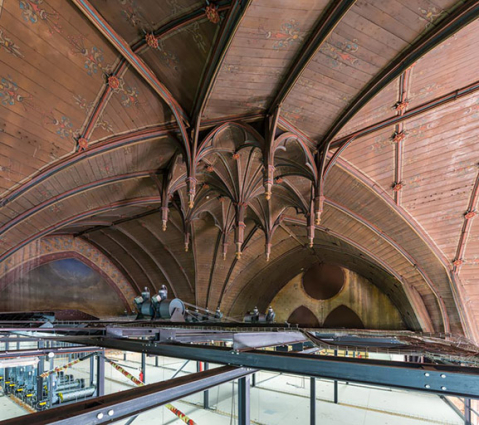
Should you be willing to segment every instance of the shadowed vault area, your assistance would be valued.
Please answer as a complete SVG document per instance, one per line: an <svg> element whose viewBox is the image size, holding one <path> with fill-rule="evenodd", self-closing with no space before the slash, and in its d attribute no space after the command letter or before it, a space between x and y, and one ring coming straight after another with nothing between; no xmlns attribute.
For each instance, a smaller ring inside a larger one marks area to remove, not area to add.
<svg viewBox="0 0 479 425"><path fill-rule="evenodd" d="M119 296L111 288L101 275L77 259L63 259L41 265L29 271L22 276L18 276L14 282L1 289L0 296L0 311L31 311L76 309L98 317L124 314L123 304Z"/></svg>

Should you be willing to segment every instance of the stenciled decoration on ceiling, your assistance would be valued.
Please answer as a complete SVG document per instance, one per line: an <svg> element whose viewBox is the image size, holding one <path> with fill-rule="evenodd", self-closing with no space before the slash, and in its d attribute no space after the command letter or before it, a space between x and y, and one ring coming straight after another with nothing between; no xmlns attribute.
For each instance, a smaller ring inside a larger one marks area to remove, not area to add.
<svg viewBox="0 0 479 425"><path fill-rule="evenodd" d="M20 105L30 112L39 115L43 124L46 128L50 128L62 139L70 138L77 134L77 130L74 130L72 121L69 117L58 113L57 111L51 110L49 111L44 109L39 106L39 102L36 102L33 97L25 93L11 77L6 77L2 76L0 82L0 98L3 105L13 107Z"/></svg>
<svg viewBox="0 0 479 425"><path fill-rule="evenodd" d="M359 59L352 55L359 50L358 40L355 39L348 41L341 42L332 40L332 37L326 41L321 47L321 51L329 57L331 65L335 68L341 67L345 65L349 65L354 66L359 64Z"/></svg>
<svg viewBox="0 0 479 425"><path fill-rule="evenodd" d="M62 27L59 21L59 14L45 3L43 0L19 0L19 6L22 11L22 15L25 21L35 24L42 22L48 25L49 30L52 35L55 32L59 33L62 31Z"/></svg>
<svg viewBox="0 0 479 425"><path fill-rule="evenodd" d="M279 30L275 31L274 30L266 31L261 28L260 30L264 32L265 38L274 41L273 46L274 49L280 49L287 48L294 44L301 44L304 40L304 34L301 32L299 23L293 19L289 21L282 24Z"/></svg>
<svg viewBox="0 0 479 425"><path fill-rule="evenodd" d="M92 76L100 71L101 71L105 74L109 74L112 70L112 66L104 63L103 50L95 46L88 47L85 43L86 38L82 35L77 36L73 36L69 35L68 39L71 45L71 50L74 55L80 55L84 57L84 67L88 75Z"/></svg>
<svg viewBox="0 0 479 425"><path fill-rule="evenodd" d="M3 30L1 28L0 30L0 50L3 49L14 56L18 57L19 58L23 58L23 55L20 49L15 43L14 41L5 35Z"/></svg>

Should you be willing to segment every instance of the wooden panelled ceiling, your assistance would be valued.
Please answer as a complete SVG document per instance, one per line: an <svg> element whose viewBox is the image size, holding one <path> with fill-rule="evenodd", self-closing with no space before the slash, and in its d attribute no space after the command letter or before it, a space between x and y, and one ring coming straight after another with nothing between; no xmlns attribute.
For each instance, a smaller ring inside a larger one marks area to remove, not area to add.
<svg viewBox="0 0 479 425"><path fill-rule="evenodd" d="M479 1L429 0L339 0L228 0L208 1L180 0L150 1L128 0L3 0L0 9L0 261L11 262L14 252L48 234L71 234L87 240L110 258L138 291L167 284L173 294L189 302L238 316L256 304L263 309L292 277L319 260L344 265L369 279L390 297L411 329L463 334L479 342L478 238L476 212L479 189L477 108L479 92L477 53Z"/></svg>

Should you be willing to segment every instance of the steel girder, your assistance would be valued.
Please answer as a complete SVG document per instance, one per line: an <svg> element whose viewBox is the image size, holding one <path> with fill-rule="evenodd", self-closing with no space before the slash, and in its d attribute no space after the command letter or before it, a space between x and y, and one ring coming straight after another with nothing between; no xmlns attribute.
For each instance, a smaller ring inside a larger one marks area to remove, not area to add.
<svg viewBox="0 0 479 425"><path fill-rule="evenodd" d="M243 367L351 382L355 382L388 387L435 393L446 395L479 399L479 368L377 360L311 355L300 353L284 353L259 350L239 351L221 347L179 344L156 344L152 342L124 339L92 338L88 339L78 338L75 343L93 344L104 347L136 352L143 352L149 354Z"/></svg>

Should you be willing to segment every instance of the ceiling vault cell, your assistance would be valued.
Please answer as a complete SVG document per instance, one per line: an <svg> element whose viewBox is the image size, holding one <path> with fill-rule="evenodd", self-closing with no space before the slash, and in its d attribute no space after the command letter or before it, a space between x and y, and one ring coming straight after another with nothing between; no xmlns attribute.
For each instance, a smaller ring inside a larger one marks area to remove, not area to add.
<svg viewBox="0 0 479 425"><path fill-rule="evenodd" d="M354 99L338 117L332 125L326 132L326 136L318 143L318 152L316 156L317 167L319 171L319 178L314 187L314 212L316 224L319 224L321 215L323 211L324 195L324 174L328 158L328 153L334 139L339 132L362 107L391 82L398 77L429 51L479 17L479 1L476 0L463 4L442 20L439 25L433 27L390 62L388 66L373 78L358 94Z"/></svg>
<svg viewBox="0 0 479 425"><path fill-rule="evenodd" d="M329 7L325 10L313 32L302 48L285 78L269 107L268 115L274 115L276 110L281 107L284 101L312 59L343 17L351 8L355 4L356 0L334 0L330 2Z"/></svg>

